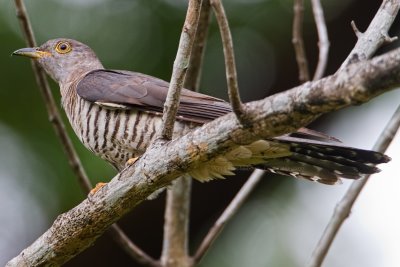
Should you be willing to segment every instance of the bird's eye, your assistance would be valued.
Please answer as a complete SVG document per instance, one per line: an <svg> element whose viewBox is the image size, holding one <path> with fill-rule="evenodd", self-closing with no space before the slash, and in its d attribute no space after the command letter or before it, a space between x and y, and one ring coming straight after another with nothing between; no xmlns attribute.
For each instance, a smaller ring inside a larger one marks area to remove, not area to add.
<svg viewBox="0 0 400 267"><path fill-rule="evenodd" d="M70 43L66 42L58 42L56 45L55 49L56 51L57 52L61 54L65 54L71 51L72 49L72 47Z"/></svg>

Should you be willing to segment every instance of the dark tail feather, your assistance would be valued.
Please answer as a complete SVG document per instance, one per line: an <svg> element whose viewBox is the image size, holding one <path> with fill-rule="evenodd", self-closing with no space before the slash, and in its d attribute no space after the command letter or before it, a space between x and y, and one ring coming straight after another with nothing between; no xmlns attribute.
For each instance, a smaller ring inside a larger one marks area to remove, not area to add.
<svg viewBox="0 0 400 267"><path fill-rule="evenodd" d="M357 179L361 178L365 174L371 174L381 171L374 165L390 161L390 157L378 152L354 148L345 146L339 143L327 142L320 141L287 136L274 139L280 142L290 144L290 151L294 153L287 157L281 158L277 158L269 160L264 164L255 167L268 170L275 173L292 176L297 178L301 178L326 184L335 184L340 182L340 178Z"/></svg>

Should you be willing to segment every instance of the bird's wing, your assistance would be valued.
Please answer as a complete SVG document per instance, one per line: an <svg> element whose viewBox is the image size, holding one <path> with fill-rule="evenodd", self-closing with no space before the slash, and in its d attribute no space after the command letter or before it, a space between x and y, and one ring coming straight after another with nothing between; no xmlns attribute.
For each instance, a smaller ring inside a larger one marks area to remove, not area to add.
<svg viewBox="0 0 400 267"><path fill-rule="evenodd" d="M162 113L164 104L168 91L169 83L160 79L154 77L139 73L127 71L101 70L95 70L88 73L77 85L77 94L84 99L88 101L93 102L105 107L121 109L136 109L151 112ZM181 93L180 104L178 110L177 119L200 123L204 123L231 112L231 108L229 104L223 100L213 97L188 90L184 88Z"/></svg>

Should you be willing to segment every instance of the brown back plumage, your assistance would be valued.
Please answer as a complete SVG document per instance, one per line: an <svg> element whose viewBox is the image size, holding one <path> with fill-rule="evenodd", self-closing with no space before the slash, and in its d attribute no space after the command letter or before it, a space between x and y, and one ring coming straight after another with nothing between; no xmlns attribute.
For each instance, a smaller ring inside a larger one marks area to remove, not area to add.
<svg viewBox="0 0 400 267"><path fill-rule="evenodd" d="M138 110L151 111L162 113L165 100L167 95L169 83L160 79L140 73L127 71L103 70L95 70L88 73L77 85L77 91L78 95L87 100L111 107L116 104L127 107L127 109L134 108ZM204 123L231 112L231 108L229 104L220 99L188 90L184 88L181 93L180 104L178 110L178 119L200 123Z"/></svg>

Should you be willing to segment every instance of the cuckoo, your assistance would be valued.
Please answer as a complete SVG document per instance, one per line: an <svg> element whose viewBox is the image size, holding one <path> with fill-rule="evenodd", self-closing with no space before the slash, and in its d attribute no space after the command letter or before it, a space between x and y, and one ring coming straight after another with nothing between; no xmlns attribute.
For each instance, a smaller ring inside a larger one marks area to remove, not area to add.
<svg viewBox="0 0 400 267"><path fill-rule="evenodd" d="M129 159L139 157L154 140L161 126L163 108L169 85L166 81L147 75L130 71L105 69L95 53L86 44L70 39L61 38L48 41L39 47L19 49L12 54L28 57L36 60L47 73L59 84L63 107L75 133L86 148L110 163L118 170L122 170ZM295 133L265 140L259 140L246 145L239 145L231 150L197 167L188 173L200 182L233 174L235 168L246 166L257 167L276 173L302 178L326 184L336 184L341 178L358 179L364 174L370 174L380 171L375 165L389 161L389 157L377 152L348 147L325 135L302 127ZM197 127L232 111L228 102L211 96L183 89L174 129L173 138L177 138Z"/></svg>

